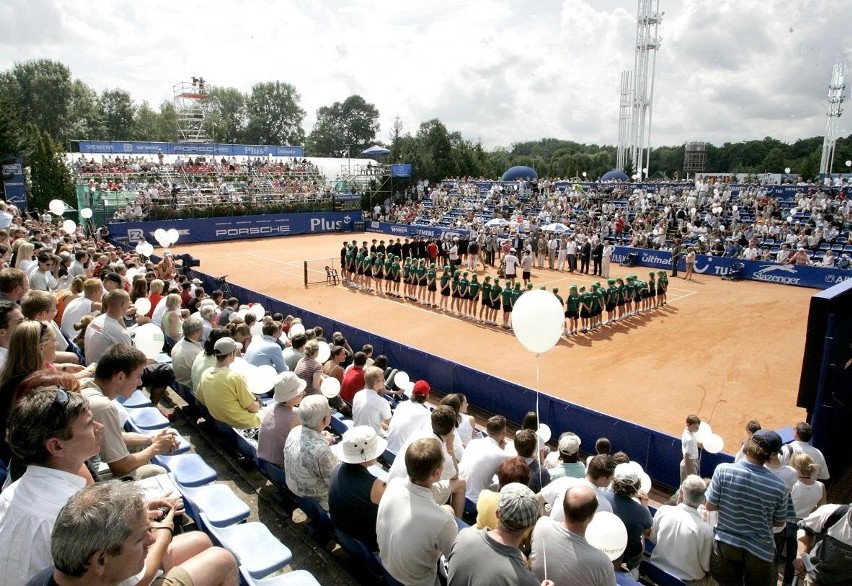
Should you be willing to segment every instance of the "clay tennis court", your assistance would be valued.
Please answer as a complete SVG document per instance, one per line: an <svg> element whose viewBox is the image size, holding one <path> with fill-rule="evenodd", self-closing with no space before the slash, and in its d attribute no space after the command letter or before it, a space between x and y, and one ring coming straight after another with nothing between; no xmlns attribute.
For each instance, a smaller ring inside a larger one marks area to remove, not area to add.
<svg viewBox="0 0 852 586"><path fill-rule="evenodd" d="M725 452L737 451L747 420L757 417L765 428L777 429L805 419L805 411L795 406L803 353L809 299L818 290L751 281L729 282L713 276L696 275L694 282L670 277L669 306L593 332L565 339L541 358L539 391L679 437L687 414L697 413L725 439ZM323 284L304 289L303 260L337 258L344 238L372 239L372 234L341 235L337 234L250 240L176 247L178 255L187 252L202 261L200 270L212 276L228 275L228 282L237 284L531 388L536 388L536 359L508 332L457 318L401 300ZM533 284L558 287L564 296L571 284L585 285L600 279L534 268ZM643 267L624 268L614 264L611 276L646 275L650 269Z"/></svg>

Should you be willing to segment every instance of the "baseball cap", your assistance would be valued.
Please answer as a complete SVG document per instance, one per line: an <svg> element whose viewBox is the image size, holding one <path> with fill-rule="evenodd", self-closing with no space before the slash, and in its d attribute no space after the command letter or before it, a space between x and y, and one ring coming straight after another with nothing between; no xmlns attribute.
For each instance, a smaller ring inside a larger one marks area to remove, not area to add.
<svg viewBox="0 0 852 586"><path fill-rule="evenodd" d="M117 273L113 272L107 272L102 278L103 281L111 281L116 283L120 285L122 284L122 279Z"/></svg>
<svg viewBox="0 0 852 586"><path fill-rule="evenodd" d="M755 442L770 453L780 453L783 443L782 439L779 434L774 431L761 429L754 433L752 438Z"/></svg>
<svg viewBox="0 0 852 586"><path fill-rule="evenodd" d="M214 348L214 354L217 356L226 356L236 351L241 348L240 344L236 343L234 339L230 337L225 337L216 341Z"/></svg>
<svg viewBox="0 0 852 586"><path fill-rule="evenodd" d="M560 437L558 443L558 448L559 452L564 453L568 455L572 455L578 452L581 441L577 435L571 432L565 432Z"/></svg>
<svg viewBox="0 0 852 586"><path fill-rule="evenodd" d="M297 376L294 372L286 371L280 374L274 386L274 392L273 397L276 402L283 403L294 398L304 391L307 385L306 381Z"/></svg>
<svg viewBox="0 0 852 586"><path fill-rule="evenodd" d="M615 469L613 479L619 482L635 486L639 486L640 483L639 474L635 466L629 463L623 463L617 465Z"/></svg>
<svg viewBox="0 0 852 586"><path fill-rule="evenodd" d="M412 395L417 396L428 396L430 394L431 388L428 382L424 380L418 380L414 385L412 392Z"/></svg>
<svg viewBox="0 0 852 586"><path fill-rule="evenodd" d="M539 502L532 490L527 486L520 483L511 483L506 485L500 490L497 510L499 514L499 521L512 530L522 530L534 525L539 517Z"/></svg>

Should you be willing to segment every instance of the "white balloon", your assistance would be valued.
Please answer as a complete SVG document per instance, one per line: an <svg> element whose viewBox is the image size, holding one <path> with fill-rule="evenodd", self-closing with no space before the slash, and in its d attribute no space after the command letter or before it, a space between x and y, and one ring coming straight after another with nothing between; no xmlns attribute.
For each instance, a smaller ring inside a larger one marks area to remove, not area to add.
<svg viewBox="0 0 852 586"><path fill-rule="evenodd" d="M67 234L72 234L76 231L77 227L76 223L72 220L68 219L63 222L61 227L63 232Z"/></svg>
<svg viewBox="0 0 852 586"><path fill-rule="evenodd" d="M611 561L619 558L627 547L627 530L622 520L612 513L603 511L595 514L592 521L587 527L585 537L587 542L604 553Z"/></svg>
<svg viewBox="0 0 852 586"><path fill-rule="evenodd" d="M172 228L168 230L167 229L166 233L168 241L172 244L176 243L179 238L179 233L176 229Z"/></svg>
<svg viewBox="0 0 852 586"><path fill-rule="evenodd" d="M132 283L134 277L138 275L139 273L139 269L135 268L129 268L131 269L127 269L125 275L127 280Z"/></svg>
<svg viewBox="0 0 852 586"><path fill-rule="evenodd" d="M80 212L80 216L85 219L90 219L93 215L93 211L89 208L83 208Z"/></svg>
<svg viewBox="0 0 852 586"><path fill-rule="evenodd" d="M240 320L244 321L247 311L245 310L240 310L235 313L235 314Z"/></svg>
<svg viewBox="0 0 852 586"><path fill-rule="evenodd" d="M699 427L695 434L696 439L700 442L703 443L706 437L713 433L712 429L708 423L702 421L699 425Z"/></svg>
<svg viewBox="0 0 852 586"><path fill-rule="evenodd" d="M60 216L64 214L66 205L64 201L58 199L50 200L48 208L54 215Z"/></svg>
<svg viewBox="0 0 852 586"><path fill-rule="evenodd" d="M265 310L261 304L255 303L250 307L249 311L258 318L258 320L262 319L265 314Z"/></svg>
<svg viewBox="0 0 852 586"><path fill-rule="evenodd" d="M645 493L648 494L652 487L652 481L650 477L647 473L643 471L640 475L640 490Z"/></svg>
<svg viewBox="0 0 852 586"><path fill-rule="evenodd" d="M255 367L247 362L244 357L238 356L240 357L236 357L230 366L230 370L236 371L241 373L245 375L255 368Z"/></svg>
<svg viewBox="0 0 852 586"><path fill-rule="evenodd" d="M262 336L263 322L259 320L252 325L250 329L252 336L258 337Z"/></svg>
<svg viewBox="0 0 852 586"><path fill-rule="evenodd" d="M249 382L254 384L248 388L253 394L262 394L266 393L272 389L277 379L278 374L273 366L269 365L262 365L254 369L253 375Z"/></svg>
<svg viewBox="0 0 852 586"><path fill-rule="evenodd" d="M338 396L340 392L340 383L338 379L334 377L329 376L324 379L321 384L320 389L322 395L329 399L333 398Z"/></svg>
<svg viewBox="0 0 852 586"><path fill-rule="evenodd" d="M141 255L145 253L143 253L144 247L144 243L142 242L138 242L135 248L136 253Z"/></svg>
<svg viewBox="0 0 852 586"><path fill-rule="evenodd" d="M154 234L154 238L159 242L164 239L165 239L166 235L166 230L162 229L163 228L159 228L155 230Z"/></svg>
<svg viewBox="0 0 852 586"><path fill-rule="evenodd" d="M303 324L297 323L298 324L293 324L290 328L288 336L291 340L294 336L305 333L305 328Z"/></svg>
<svg viewBox="0 0 852 586"><path fill-rule="evenodd" d="M550 428L547 424L540 424L536 433L539 438L543 443L547 443L552 437L552 432Z"/></svg>
<svg viewBox="0 0 852 586"><path fill-rule="evenodd" d="M140 297L134 302L134 306L136 309L138 315L147 315L151 308L151 303L149 299L144 297Z"/></svg>
<svg viewBox="0 0 852 586"><path fill-rule="evenodd" d="M327 342L321 341L318 344L318 353L316 359L321 364L325 363L330 357L331 351L330 346Z"/></svg>
<svg viewBox="0 0 852 586"><path fill-rule="evenodd" d="M724 447L724 439L720 435L716 434L709 434L702 443L703 445L703 449L709 453L716 454L722 451Z"/></svg>
<svg viewBox="0 0 852 586"><path fill-rule="evenodd" d="M153 254L154 248L152 244L147 242L145 242L143 246L144 246L144 251L143 249L142 254L145 256L150 256Z"/></svg>
<svg viewBox="0 0 852 586"><path fill-rule="evenodd" d="M512 328L520 343L531 352L538 354L546 352L552 348L562 336L564 324L564 309L554 294L544 290L535 290L523 293L512 311Z"/></svg>
<svg viewBox="0 0 852 586"><path fill-rule="evenodd" d="M165 341L165 337L163 331L156 325L152 323L148 323L137 328L134 340L134 345L144 353L147 358L153 358L161 352Z"/></svg>
<svg viewBox="0 0 852 586"><path fill-rule="evenodd" d="M413 381L408 381L406 384L401 387L405 395L410 398L414 395L413 394L414 387L416 383Z"/></svg>
<svg viewBox="0 0 852 586"><path fill-rule="evenodd" d="M393 382L395 386L399 389L403 389L410 381L410 377L406 372L402 371L398 371L394 376Z"/></svg>

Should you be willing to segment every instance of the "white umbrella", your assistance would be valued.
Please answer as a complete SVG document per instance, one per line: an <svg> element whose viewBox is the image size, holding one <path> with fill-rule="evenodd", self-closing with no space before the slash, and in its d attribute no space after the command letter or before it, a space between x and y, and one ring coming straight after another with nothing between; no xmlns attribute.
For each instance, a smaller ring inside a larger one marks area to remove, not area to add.
<svg viewBox="0 0 852 586"><path fill-rule="evenodd" d="M562 223L551 223L544 226L543 229L550 232L564 232L569 230L569 227Z"/></svg>
<svg viewBox="0 0 852 586"><path fill-rule="evenodd" d="M496 226L505 226L509 225L509 222L503 218L494 218L485 223L485 226L489 227Z"/></svg>

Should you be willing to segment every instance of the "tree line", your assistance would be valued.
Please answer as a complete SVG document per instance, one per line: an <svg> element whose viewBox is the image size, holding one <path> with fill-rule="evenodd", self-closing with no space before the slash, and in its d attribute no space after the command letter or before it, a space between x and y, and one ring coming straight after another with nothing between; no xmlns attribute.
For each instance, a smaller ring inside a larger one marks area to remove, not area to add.
<svg viewBox="0 0 852 586"><path fill-rule="evenodd" d="M615 166L616 150L615 146L585 144L563 139L546 138L487 149L480 142L466 139L457 131L450 130L438 119L423 121L415 131L406 131L398 117L381 139L378 108L357 94L317 109L315 126L306 135L301 97L294 85L281 81L266 81L255 84L248 93L232 87L210 86L205 104L208 124L207 131L212 140L222 143L304 145L306 156L357 157L366 147L378 143L391 149L386 162L412 163L414 179L439 180L446 177L464 176L496 178L512 165L531 165L542 177L599 177ZM119 87L98 92L81 80L73 77L67 65L47 59L20 62L0 74L0 158L21 153L31 170L33 205L44 206L40 194L52 193L73 203L73 185L62 183L53 160L66 150L71 140L101 140L176 141L178 116L173 102L166 100L155 107L145 101L137 103L129 92ZM768 137L763 139L706 146L708 173L778 173L789 167L792 172L810 180L818 174L822 142L822 137L805 138L790 144ZM649 174L652 178L683 178L684 145L659 147L652 150ZM844 163L852 157L852 135L837 140L835 172L849 172ZM49 169L49 183L42 186L36 169Z"/></svg>

